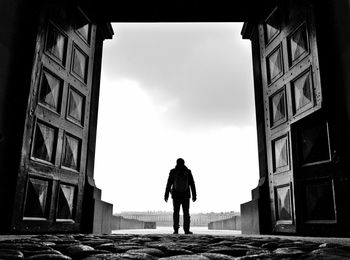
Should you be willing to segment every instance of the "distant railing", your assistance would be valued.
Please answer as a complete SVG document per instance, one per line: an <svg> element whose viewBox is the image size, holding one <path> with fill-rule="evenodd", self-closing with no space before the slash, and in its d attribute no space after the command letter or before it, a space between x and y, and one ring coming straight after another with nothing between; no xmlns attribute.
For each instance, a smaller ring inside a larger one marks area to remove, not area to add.
<svg viewBox="0 0 350 260"><path fill-rule="evenodd" d="M127 219L135 219L141 221L145 221L156 222L158 226L173 226L173 217L172 212L156 213L158 212L126 212L116 215L121 216ZM191 226L208 226L208 223L221 220L231 218L240 214L236 212L226 212L224 213L199 213L191 214ZM180 215L180 225L182 225L182 215Z"/></svg>

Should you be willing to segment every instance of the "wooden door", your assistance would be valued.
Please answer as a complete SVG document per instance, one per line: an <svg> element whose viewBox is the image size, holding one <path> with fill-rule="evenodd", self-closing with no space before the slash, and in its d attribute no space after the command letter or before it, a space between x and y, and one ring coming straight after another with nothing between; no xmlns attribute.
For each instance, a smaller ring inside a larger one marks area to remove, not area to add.
<svg viewBox="0 0 350 260"><path fill-rule="evenodd" d="M320 109L322 99L318 63L317 49L312 7L307 1L299 2L286 1L275 7L272 12L267 15L265 21L259 27L259 35L264 102L265 107L267 156L268 160L270 203L273 232L297 232L298 213L296 205L296 175L294 161L295 138L292 134L293 124L304 118L308 117Z"/></svg>
<svg viewBox="0 0 350 260"><path fill-rule="evenodd" d="M81 10L77 9L63 12L59 9L46 12L43 16L38 33L32 74L31 93L28 102L28 112L26 121L22 152L22 157L17 186L16 204L14 207L13 230L23 232L36 232L79 231L80 227L86 163L89 122L89 117L95 37L96 28ZM68 17L64 17L66 13L72 14Z"/></svg>

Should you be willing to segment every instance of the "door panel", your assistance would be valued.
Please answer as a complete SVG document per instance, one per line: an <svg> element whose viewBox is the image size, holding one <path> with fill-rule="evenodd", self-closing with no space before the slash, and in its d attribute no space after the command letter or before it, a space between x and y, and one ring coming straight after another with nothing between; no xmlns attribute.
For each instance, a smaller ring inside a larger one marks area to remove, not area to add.
<svg viewBox="0 0 350 260"><path fill-rule="evenodd" d="M292 191L291 183L287 183L283 185L275 186L275 190L276 206L275 204L276 212L276 219L277 223L282 224L293 224L293 218L294 220L293 212Z"/></svg>
<svg viewBox="0 0 350 260"><path fill-rule="evenodd" d="M36 178L28 178L26 198L25 199L25 206L23 215L24 219L28 219L47 220L49 217L49 213L50 203L49 199L51 194L52 187L50 182L44 179Z"/></svg>
<svg viewBox="0 0 350 260"><path fill-rule="evenodd" d="M79 231L80 226L85 174L89 121L90 103L95 36L95 27L80 9L76 9L74 15L75 19L68 24L62 19L43 14L37 40L35 60L33 65L31 94L28 104L28 113L22 151L22 158L17 187L16 205L14 215L13 229L23 232L60 231Z"/></svg>
<svg viewBox="0 0 350 260"><path fill-rule="evenodd" d="M313 223L318 224L325 223L327 224L336 223L337 219L336 212L335 195L335 191L334 183L333 179L329 178L318 178L315 180L309 180L304 183L303 192L303 197L305 198L303 208L305 209L303 217L305 223L311 224Z"/></svg>

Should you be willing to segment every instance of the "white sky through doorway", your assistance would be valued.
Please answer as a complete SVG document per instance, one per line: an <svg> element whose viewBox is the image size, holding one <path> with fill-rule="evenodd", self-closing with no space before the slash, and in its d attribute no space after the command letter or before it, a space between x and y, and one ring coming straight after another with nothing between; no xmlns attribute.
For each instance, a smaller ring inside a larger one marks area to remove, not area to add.
<svg viewBox="0 0 350 260"><path fill-rule="evenodd" d="M184 158L187 166L191 169L197 186L198 200L191 204L191 212L209 212L240 211L240 204L251 199L251 190L258 184L258 162L254 105L253 81L250 42L242 39L240 33L242 23L120 23L112 25L115 32L113 40L106 40L104 44L96 153L95 176L97 187L102 188L102 199L114 204L114 212L129 211L141 211L172 210L171 200L167 204L163 200L165 187L169 170L175 166L176 159L180 157Z"/></svg>

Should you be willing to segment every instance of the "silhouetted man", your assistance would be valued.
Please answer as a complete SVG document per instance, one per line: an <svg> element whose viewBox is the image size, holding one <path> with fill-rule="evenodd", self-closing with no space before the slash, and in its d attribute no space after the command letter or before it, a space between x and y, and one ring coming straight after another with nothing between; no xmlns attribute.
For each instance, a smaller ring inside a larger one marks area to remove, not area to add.
<svg viewBox="0 0 350 260"><path fill-rule="evenodd" d="M178 234L179 226L179 217L180 207L182 204L184 222L183 226L185 234L193 234L190 231L190 217L189 210L191 194L192 191L192 199L194 203L196 200L196 190L194 180L191 171L185 165L185 161L180 157L177 161L176 167L170 171L167 183L165 192L164 199L167 203L169 195L169 192L171 192L173 201L173 222L174 234Z"/></svg>

